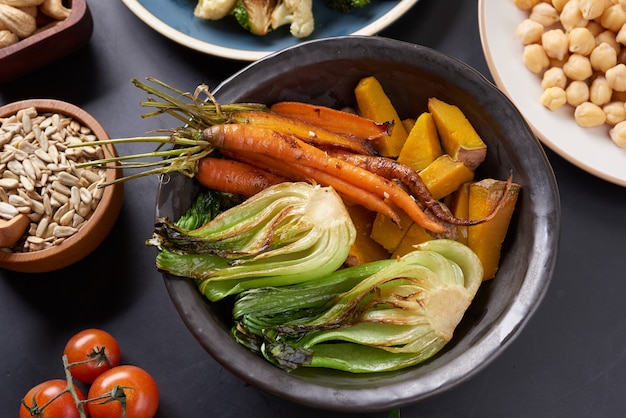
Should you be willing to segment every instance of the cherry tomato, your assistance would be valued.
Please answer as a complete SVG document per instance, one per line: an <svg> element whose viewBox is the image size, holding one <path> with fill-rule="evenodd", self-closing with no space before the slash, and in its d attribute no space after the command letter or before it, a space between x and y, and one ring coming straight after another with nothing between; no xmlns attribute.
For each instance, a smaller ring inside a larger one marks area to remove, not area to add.
<svg viewBox="0 0 626 418"><path fill-rule="evenodd" d="M92 418L113 418L122 417L122 406L125 402L126 417L139 418L152 418L156 413L159 402L159 395L156 383L149 373L139 367L130 365L122 365L111 369L103 373L94 380L88 393L88 399L92 400L89 405L89 411ZM107 395L111 396L115 401L107 400ZM105 396L100 400L93 399Z"/></svg>
<svg viewBox="0 0 626 418"><path fill-rule="evenodd" d="M119 365L120 361L120 349L117 340L111 335L105 331L98 329L86 329L76 334L69 339L64 350L64 354L67 358L68 363L80 363L71 366L70 371L73 377L78 380L85 383L90 383L94 381L96 377L105 371L110 369Z"/></svg>
<svg viewBox="0 0 626 418"><path fill-rule="evenodd" d="M42 383L34 387L27 392L20 407L19 414L19 418L30 418L34 417L41 418L80 418L80 415L72 395L68 392L64 393L47 405L42 409L45 404L67 388L67 381L59 379L54 379ZM78 387L74 387L78 397L81 401L85 399L84 393ZM86 414L88 414L88 405L83 403Z"/></svg>

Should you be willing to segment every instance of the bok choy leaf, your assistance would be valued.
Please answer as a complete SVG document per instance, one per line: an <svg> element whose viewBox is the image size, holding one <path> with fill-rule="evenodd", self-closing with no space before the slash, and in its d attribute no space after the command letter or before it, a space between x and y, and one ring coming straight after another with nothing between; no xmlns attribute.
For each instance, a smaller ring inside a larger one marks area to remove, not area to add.
<svg viewBox="0 0 626 418"><path fill-rule="evenodd" d="M166 219L158 219L152 239L146 243L158 247L157 267L174 275L195 279L201 292L212 302L253 287L280 286L304 282L327 275L336 270L343 264L356 237L355 228L341 198L332 188L300 182L294 183L284 182L268 188L238 205L221 213L199 228L188 230Z"/></svg>

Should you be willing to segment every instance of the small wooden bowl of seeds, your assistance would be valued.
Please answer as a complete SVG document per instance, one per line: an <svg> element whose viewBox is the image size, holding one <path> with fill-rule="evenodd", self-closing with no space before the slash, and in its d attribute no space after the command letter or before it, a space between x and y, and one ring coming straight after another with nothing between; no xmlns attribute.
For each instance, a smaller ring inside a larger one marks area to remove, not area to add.
<svg viewBox="0 0 626 418"><path fill-rule="evenodd" d="M48 272L66 267L82 259L98 247L113 228L121 209L123 198L123 185L119 182L104 188L98 186L122 177L122 170L87 167L81 167L81 163L116 156L116 150L112 145L100 146L71 146L77 143L109 139L108 134L95 118L79 107L62 101L47 99L33 99L16 102L0 107L0 268L19 272L34 273Z"/></svg>

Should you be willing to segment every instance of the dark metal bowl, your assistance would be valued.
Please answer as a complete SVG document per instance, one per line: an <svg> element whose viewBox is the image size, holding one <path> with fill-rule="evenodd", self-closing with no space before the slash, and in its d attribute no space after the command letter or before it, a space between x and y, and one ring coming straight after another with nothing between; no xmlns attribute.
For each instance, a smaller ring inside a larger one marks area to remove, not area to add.
<svg viewBox="0 0 626 418"><path fill-rule="evenodd" d="M485 282L449 344L437 355L426 363L396 372L357 375L329 370L304 369L289 373L279 369L236 343L229 333L231 325L229 302L210 304L190 281L165 275L165 282L173 302L186 325L201 345L227 370L257 388L294 402L318 408L350 412L387 410L415 402L447 389L469 378L495 359L519 333L539 304L547 290L555 264L558 244L560 209L558 190L554 175L541 146L516 108L501 92L479 73L461 62L425 47L379 37L357 37L350 36L312 41L279 52L252 64L223 82L214 92L219 102L257 101L268 104L283 100L298 100L335 107L354 106L354 88L361 77L375 75L390 96L402 117L416 117L426 109L429 96L459 105L488 146L488 155L476 176L504 179L511 173L523 189L504 246L500 269L495 279ZM157 216L176 217L189 206L198 188L195 181L179 176L160 186L157 207Z"/></svg>

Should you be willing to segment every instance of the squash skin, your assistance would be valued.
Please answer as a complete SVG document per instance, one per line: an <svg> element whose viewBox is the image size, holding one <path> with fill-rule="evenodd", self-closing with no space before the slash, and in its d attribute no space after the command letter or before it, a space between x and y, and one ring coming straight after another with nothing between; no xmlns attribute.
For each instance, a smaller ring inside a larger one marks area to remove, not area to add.
<svg viewBox="0 0 626 418"><path fill-rule="evenodd" d="M485 222L468 227L468 246L477 254L483 265L484 273L483 281L495 277L499 264L501 249L521 188L518 184L512 183L507 190L507 181L491 179L485 179L478 182L472 183L469 188L469 219L479 219L487 217L496 207L504 192L506 192L505 201L493 218Z"/></svg>

